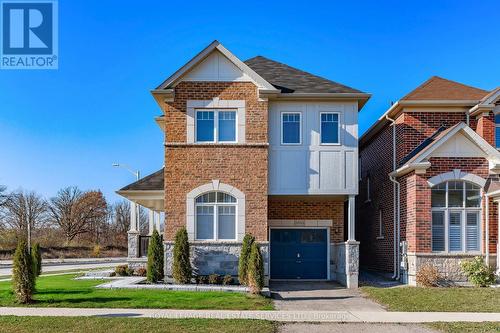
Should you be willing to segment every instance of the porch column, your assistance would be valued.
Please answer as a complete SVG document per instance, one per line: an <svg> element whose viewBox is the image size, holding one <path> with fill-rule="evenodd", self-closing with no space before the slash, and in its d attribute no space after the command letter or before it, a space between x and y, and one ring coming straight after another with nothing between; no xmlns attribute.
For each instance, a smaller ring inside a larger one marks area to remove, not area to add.
<svg viewBox="0 0 500 333"><path fill-rule="evenodd" d="M155 227L155 213L154 211L150 209L149 212L149 229L148 234L151 236Z"/></svg>
<svg viewBox="0 0 500 333"><path fill-rule="evenodd" d="M354 195L350 195L348 199L348 241L355 241L355 197Z"/></svg>
<svg viewBox="0 0 500 333"><path fill-rule="evenodd" d="M160 212L155 211L154 213L155 217L155 227L157 231L158 231L160 235L163 232L160 229L161 217Z"/></svg>
<svg viewBox="0 0 500 333"><path fill-rule="evenodd" d="M138 231L137 222L137 206L135 202L131 201L130 202L130 232L136 232Z"/></svg>
<svg viewBox="0 0 500 333"><path fill-rule="evenodd" d="M138 222L137 205L134 201L130 201L130 229L128 232L128 258L139 258L139 237Z"/></svg>

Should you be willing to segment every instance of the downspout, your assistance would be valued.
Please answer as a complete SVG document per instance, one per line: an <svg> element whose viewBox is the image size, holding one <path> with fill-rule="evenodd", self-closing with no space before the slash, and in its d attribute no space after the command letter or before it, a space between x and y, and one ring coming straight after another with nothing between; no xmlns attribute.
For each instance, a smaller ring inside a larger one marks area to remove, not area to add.
<svg viewBox="0 0 500 333"><path fill-rule="evenodd" d="M393 213L394 217L393 222L393 248L394 246L393 254L394 252L393 261L393 274L392 279L399 280L400 275L399 264L399 251L400 229L400 184L394 176L388 176L393 184ZM393 128L392 134L393 138L393 171L396 171L396 131L395 120L391 119L387 114L385 117L389 121L390 121Z"/></svg>
<svg viewBox="0 0 500 333"><path fill-rule="evenodd" d="M486 265L490 266L489 265L489 198L488 194L485 194L486 201L485 206L485 230L485 239L486 237L485 244L485 257Z"/></svg>

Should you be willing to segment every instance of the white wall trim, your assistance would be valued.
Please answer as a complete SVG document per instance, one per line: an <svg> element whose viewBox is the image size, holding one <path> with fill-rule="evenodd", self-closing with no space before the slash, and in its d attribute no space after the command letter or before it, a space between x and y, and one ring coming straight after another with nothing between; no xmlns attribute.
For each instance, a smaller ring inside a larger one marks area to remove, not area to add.
<svg viewBox="0 0 500 333"><path fill-rule="evenodd" d="M217 96L211 100L187 100L186 104L187 112L186 123L187 137L187 143L195 143L195 136L196 127L195 129L196 109L236 109L237 113L236 119L237 123L236 133L237 132L237 143L241 144L246 142L246 132L245 128L246 120L246 100L220 100Z"/></svg>
<svg viewBox="0 0 500 333"><path fill-rule="evenodd" d="M446 181L457 180L461 180L470 182L475 184L483 188L486 183L486 179L474 174L464 172L458 169L454 169L454 170L449 172L440 174L430 178L428 181L429 186L432 187L437 185Z"/></svg>
<svg viewBox="0 0 500 333"><path fill-rule="evenodd" d="M332 227L333 225L333 220L305 220L283 219L270 219L272 220L268 220L268 225L271 227Z"/></svg>
<svg viewBox="0 0 500 333"><path fill-rule="evenodd" d="M246 203L245 194L238 189L228 184L222 183L218 180L212 180L212 182L202 185L189 192L186 196L186 227L189 241L195 241L195 199L200 195L207 192L215 191L224 192L235 197L237 201L236 208L237 217L236 218L236 241L241 242L245 234L245 215Z"/></svg>

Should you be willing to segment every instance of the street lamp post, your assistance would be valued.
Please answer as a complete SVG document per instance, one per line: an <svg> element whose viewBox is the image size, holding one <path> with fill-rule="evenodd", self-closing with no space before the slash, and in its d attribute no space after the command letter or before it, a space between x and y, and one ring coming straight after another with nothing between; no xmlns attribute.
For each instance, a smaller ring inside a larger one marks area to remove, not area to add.
<svg viewBox="0 0 500 333"><path fill-rule="evenodd" d="M131 200L130 199L131 205L131 226L130 231L135 232L137 232L139 227L139 213L137 204ZM138 170L135 171L125 164L115 163L112 164L113 167L122 168L126 170L135 176L137 182L140 178L140 171Z"/></svg>

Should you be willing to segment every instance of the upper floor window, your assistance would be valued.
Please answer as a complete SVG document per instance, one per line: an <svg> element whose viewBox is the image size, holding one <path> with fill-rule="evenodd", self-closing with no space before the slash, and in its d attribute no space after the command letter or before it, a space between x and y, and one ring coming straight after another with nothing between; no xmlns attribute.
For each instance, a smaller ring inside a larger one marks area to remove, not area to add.
<svg viewBox="0 0 500 333"><path fill-rule="evenodd" d="M236 142L236 111L220 110L196 110L196 142Z"/></svg>
<svg viewBox="0 0 500 333"><path fill-rule="evenodd" d="M339 113L321 113L320 115L321 127L320 125L321 139L321 144L339 144Z"/></svg>
<svg viewBox="0 0 500 333"><path fill-rule="evenodd" d="M495 146L496 148L500 148L500 114L496 114L495 117Z"/></svg>
<svg viewBox="0 0 500 333"><path fill-rule="evenodd" d="M219 192L208 192L196 198L195 203L196 215L195 232L197 240L236 240L236 207L237 199L227 193Z"/></svg>
<svg viewBox="0 0 500 333"><path fill-rule="evenodd" d="M449 181L434 186L431 191L432 221L432 251L459 252L476 252L480 250L480 220L481 190L480 186L470 183L462 181Z"/></svg>
<svg viewBox="0 0 500 333"><path fill-rule="evenodd" d="M282 135L281 142L283 144L297 145L301 144L301 113L295 112L287 112L281 114L281 120L282 124L281 137Z"/></svg>

